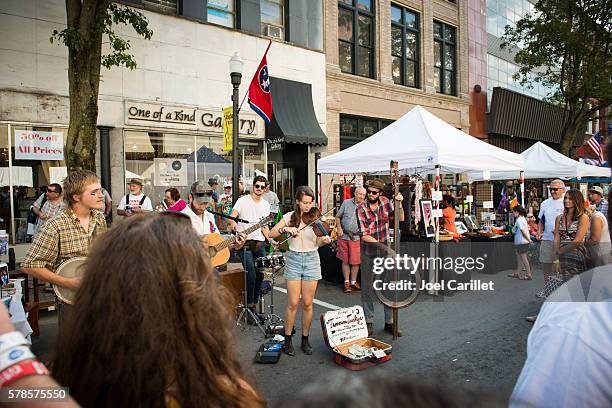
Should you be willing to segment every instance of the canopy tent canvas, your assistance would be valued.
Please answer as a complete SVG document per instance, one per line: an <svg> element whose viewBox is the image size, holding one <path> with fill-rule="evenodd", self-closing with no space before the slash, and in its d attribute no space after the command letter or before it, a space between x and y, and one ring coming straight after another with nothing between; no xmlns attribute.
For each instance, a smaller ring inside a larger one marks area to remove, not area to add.
<svg viewBox="0 0 612 408"><path fill-rule="evenodd" d="M318 160L317 172L334 174L347 173L371 173L389 171L390 160L398 161L401 170L411 172L432 172L438 164L442 173L459 173L471 171L511 171L518 175L524 166L522 156L494 146L473 137L457 129L432 114L420 106L416 106L395 122L361 142L344 150Z"/></svg>
<svg viewBox="0 0 612 408"><path fill-rule="evenodd" d="M527 179L545 179L552 178L567 179L587 177L610 177L610 169L581 163L570 158L553 149L541 142L538 142L520 154L524 157L525 163L524 177ZM514 172L496 171L491 171L489 177L484 177L482 172L472 172L468 174L469 181L515 179L519 177Z"/></svg>

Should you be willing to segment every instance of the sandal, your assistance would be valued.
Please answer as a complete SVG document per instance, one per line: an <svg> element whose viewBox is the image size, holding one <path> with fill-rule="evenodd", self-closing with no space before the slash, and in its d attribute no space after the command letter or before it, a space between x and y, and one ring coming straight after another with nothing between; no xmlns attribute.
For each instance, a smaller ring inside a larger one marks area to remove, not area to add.
<svg viewBox="0 0 612 408"><path fill-rule="evenodd" d="M534 316L528 316L524 319L528 322L533 323L536 321L537 317L537 315L532 315Z"/></svg>
<svg viewBox="0 0 612 408"><path fill-rule="evenodd" d="M532 280L532 276L530 275L526 276L524 276L519 279L523 280Z"/></svg>
<svg viewBox="0 0 612 408"><path fill-rule="evenodd" d="M507 277L515 278L520 279L519 275L516 273L511 273L513 274L508 274Z"/></svg>

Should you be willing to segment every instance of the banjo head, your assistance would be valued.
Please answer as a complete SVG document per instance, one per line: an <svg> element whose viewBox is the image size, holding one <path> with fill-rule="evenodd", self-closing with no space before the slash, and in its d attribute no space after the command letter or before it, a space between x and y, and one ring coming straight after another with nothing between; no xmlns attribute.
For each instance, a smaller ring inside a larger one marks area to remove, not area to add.
<svg viewBox="0 0 612 408"><path fill-rule="evenodd" d="M56 272L59 275L66 278L82 277L84 273L84 264L87 258L85 257L76 257L66 261L60 265ZM76 291L68 288L53 285L54 292L61 301L68 304L73 304L76 293Z"/></svg>

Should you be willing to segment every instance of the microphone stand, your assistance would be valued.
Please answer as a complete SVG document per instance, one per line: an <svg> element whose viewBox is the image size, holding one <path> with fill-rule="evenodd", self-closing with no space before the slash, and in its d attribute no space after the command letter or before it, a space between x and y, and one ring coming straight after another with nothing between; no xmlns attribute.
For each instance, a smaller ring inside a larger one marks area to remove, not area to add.
<svg viewBox="0 0 612 408"><path fill-rule="evenodd" d="M232 216L217 212L211 210L207 210L209 213L223 217L234 221L248 224L250 222L237 217L232 217Z"/></svg>

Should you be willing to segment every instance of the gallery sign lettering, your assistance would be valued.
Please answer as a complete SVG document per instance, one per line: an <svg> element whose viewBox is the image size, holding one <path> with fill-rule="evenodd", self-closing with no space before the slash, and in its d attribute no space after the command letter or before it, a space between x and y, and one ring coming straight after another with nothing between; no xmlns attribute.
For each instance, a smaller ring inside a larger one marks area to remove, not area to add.
<svg viewBox="0 0 612 408"><path fill-rule="evenodd" d="M21 130L15 130L15 160L64 160L64 155L63 132L45 132Z"/></svg>
<svg viewBox="0 0 612 408"><path fill-rule="evenodd" d="M208 109L188 108L176 106L151 104L129 101L125 101L126 124L135 124L142 125L155 123L163 127L187 129L200 130L211 132L223 133L223 113L221 108L217 110ZM249 113L241 113L239 119L239 131L241 135L259 136L259 129L255 114Z"/></svg>

